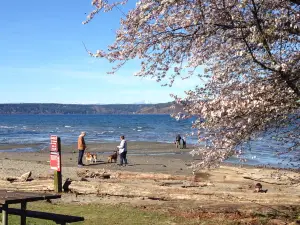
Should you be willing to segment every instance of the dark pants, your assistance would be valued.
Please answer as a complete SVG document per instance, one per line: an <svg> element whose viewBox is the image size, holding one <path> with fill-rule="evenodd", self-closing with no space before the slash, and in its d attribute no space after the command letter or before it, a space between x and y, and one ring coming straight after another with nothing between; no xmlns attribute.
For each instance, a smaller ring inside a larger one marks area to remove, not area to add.
<svg viewBox="0 0 300 225"><path fill-rule="evenodd" d="M79 150L78 161L78 165L83 165L82 159L84 154L84 150Z"/></svg>
<svg viewBox="0 0 300 225"><path fill-rule="evenodd" d="M183 140L183 144L182 148L185 149L186 149L186 141Z"/></svg>
<svg viewBox="0 0 300 225"><path fill-rule="evenodd" d="M127 157L126 159L127 155L127 151L123 152L120 154L120 165L123 165L123 160L126 165L127 163Z"/></svg>

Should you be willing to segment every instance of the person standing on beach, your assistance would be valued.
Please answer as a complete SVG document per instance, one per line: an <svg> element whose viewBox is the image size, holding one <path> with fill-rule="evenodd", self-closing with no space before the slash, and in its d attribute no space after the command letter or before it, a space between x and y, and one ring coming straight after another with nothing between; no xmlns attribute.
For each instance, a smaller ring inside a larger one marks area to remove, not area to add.
<svg viewBox="0 0 300 225"><path fill-rule="evenodd" d="M176 146L176 148L181 148L180 144L181 145L180 143L181 139L181 137L179 133L176 137L176 142L175 140Z"/></svg>
<svg viewBox="0 0 300 225"><path fill-rule="evenodd" d="M78 138L78 152L79 150L78 159L78 167L82 167L83 165L82 159L84 154L84 152L86 148L85 140L84 138L86 134L86 132L81 132L81 133Z"/></svg>
<svg viewBox="0 0 300 225"><path fill-rule="evenodd" d="M120 139L121 141L119 146L117 146L118 152L119 150L120 160L120 164L118 165L122 166L123 165L123 161L126 166L127 164L127 143L125 139L125 136L121 135L123 136L120 136Z"/></svg>

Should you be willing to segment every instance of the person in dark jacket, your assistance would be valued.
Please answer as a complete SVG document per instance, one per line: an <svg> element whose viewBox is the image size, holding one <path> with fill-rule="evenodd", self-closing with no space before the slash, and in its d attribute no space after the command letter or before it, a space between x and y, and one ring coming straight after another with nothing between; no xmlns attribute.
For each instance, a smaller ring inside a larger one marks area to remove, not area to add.
<svg viewBox="0 0 300 225"><path fill-rule="evenodd" d="M182 138L181 137L179 133L176 137L175 144L176 144L176 148L182 148L180 146L180 142Z"/></svg>

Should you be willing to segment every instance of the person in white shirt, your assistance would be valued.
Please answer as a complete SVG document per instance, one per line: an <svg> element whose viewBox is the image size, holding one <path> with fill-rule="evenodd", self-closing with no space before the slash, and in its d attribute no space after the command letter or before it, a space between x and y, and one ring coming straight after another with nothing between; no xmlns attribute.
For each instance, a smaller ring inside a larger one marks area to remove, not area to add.
<svg viewBox="0 0 300 225"><path fill-rule="evenodd" d="M127 152L127 143L124 136L122 136L124 135L120 136L120 139L121 141L119 146L117 146L118 152L119 150L120 160L120 164L118 165L122 166L124 161L125 166L127 163L127 156L126 158Z"/></svg>

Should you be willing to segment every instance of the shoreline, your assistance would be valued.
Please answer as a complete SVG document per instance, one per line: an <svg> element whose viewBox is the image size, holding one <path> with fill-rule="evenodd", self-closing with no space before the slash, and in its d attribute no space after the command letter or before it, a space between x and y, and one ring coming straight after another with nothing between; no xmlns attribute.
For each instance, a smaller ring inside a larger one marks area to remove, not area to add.
<svg viewBox="0 0 300 225"><path fill-rule="evenodd" d="M193 149L194 145L187 145L187 149L177 149L173 143L138 141L128 143L128 160L135 162L132 164L139 164L139 162L146 164L150 160L154 165L157 160L158 164L164 165L164 162L171 161L174 168L169 172L172 172L177 166L175 160L180 161L187 168L193 162L197 161L197 156L193 157L189 152ZM48 164L50 154L49 147L45 147L39 150L27 150L31 148L39 148L41 144L0 144L0 155L5 158L13 160L29 161L34 162L32 161ZM119 142L107 142L105 143L93 143L86 145L88 146L86 152L97 153L99 164L92 166L102 165L103 167L107 158L115 149ZM76 161L78 153L77 144L72 144L70 145L62 145L62 159L64 165L71 166L76 166ZM256 168L260 169L265 168L269 169L299 172L300 168L292 168L269 165L258 165L230 162L226 161L221 163L221 166L237 167L244 168ZM26 149L26 151L18 151L18 149ZM182 171L184 169L180 168L178 169ZM190 173L193 171L189 168Z"/></svg>

